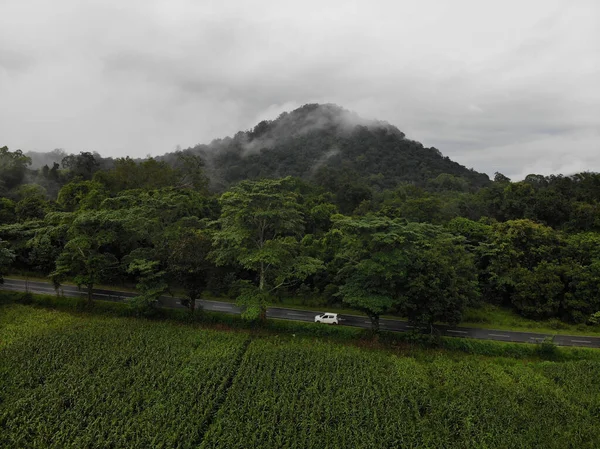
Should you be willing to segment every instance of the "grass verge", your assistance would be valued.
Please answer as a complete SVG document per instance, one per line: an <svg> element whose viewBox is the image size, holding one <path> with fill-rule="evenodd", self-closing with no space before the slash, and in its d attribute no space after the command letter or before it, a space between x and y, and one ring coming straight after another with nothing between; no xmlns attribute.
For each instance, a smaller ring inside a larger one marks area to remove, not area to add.
<svg viewBox="0 0 600 449"><path fill-rule="evenodd" d="M531 320L520 316L512 311L496 306L490 304L486 304L479 308L467 309L460 326L489 329L518 331L568 335L591 336L600 336L600 326L594 326L583 324L569 324L556 319L541 321Z"/></svg>

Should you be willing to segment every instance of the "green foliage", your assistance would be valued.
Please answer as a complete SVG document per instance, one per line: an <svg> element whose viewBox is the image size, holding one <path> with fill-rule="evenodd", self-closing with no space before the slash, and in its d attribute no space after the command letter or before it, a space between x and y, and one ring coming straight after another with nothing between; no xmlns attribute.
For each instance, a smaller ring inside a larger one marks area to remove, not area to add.
<svg viewBox="0 0 600 449"><path fill-rule="evenodd" d="M372 195L370 183L380 188L392 188L402 182L424 185L431 179L445 173L466 180L470 186L482 186L490 183L488 176L468 169L444 156L435 148L426 148L420 143L406 138L400 130L384 122L367 121L333 104L307 104L289 113L282 114L276 120L260 122L252 131L238 133L233 137L213 142L210 146L200 145L192 149L211 161L209 175L222 186L226 188L242 180L290 176L314 180L319 184L325 186L337 196L338 206L343 213L350 213L364 200Z"/></svg>
<svg viewBox="0 0 600 449"><path fill-rule="evenodd" d="M260 288L248 281L239 281L237 288L239 292L237 296L237 304L243 308L242 317L249 320L255 320L259 318L266 319L266 310L272 300L271 296L268 291Z"/></svg>
<svg viewBox="0 0 600 449"><path fill-rule="evenodd" d="M222 195L220 201L222 212L213 239L214 248L213 257L217 264L237 263L242 267L257 274L258 280L257 285L260 295L244 295L240 300L245 306L249 306L248 301L255 297L257 307L248 307L246 315L254 317L251 313L257 311L263 316L265 308L265 296L283 287L305 279L321 267L322 262L305 254L300 238L304 230L304 222L298 202L298 195L292 191L292 178L287 178L280 180L244 181Z"/></svg>
<svg viewBox="0 0 600 449"><path fill-rule="evenodd" d="M0 197L0 225L7 224L14 222L16 218L15 211L15 202L7 198Z"/></svg>
<svg viewBox="0 0 600 449"><path fill-rule="evenodd" d="M548 337L538 344L537 349L538 353L542 358L550 360L554 359L558 353L558 348L554 342L552 337Z"/></svg>
<svg viewBox="0 0 600 449"><path fill-rule="evenodd" d="M246 296L249 311L263 310L251 306L250 297L262 304L301 293L309 302L308 291L338 305L343 297L376 320L380 313L402 313L424 326L436 315L455 323L460 317L463 303L473 301L480 289L487 303L509 307L525 317L583 323L600 308L600 173L584 172L568 176L531 174L516 182L497 172L492 183L488 177L451 161L435 148L426 148L387 123L365 120L337 106L310 104L234 136L156 158L137 160L127 157L113 160L88 151L70 155L59 149L45 156L0 148L0 238L9 242L14 258L11 270L49 275L58 283L69 277L88 288L99 281L137 284L142 272L126 270L133 259L156 262L174 290L184 290L191 311L205 289L220 295L228 294L237 279L252 282L262 294ZM338 211L355 218L375 215L383 221L418 222L422 227L407 224L389 248L374 239L335 229ZM354 267L344 258L351 254L360 261ZM218 199L207 190L222 192L238 182ZM251 180L289 175L295 178ZM431 223L445 228L428 228ZM370 258L369 244L376 257Z"/></svg>
<svg viewBox="0 0 600 449"><path fill-rule="evenodd" d="M57 203L64 211L74 211L78 209L92 209L97 207L107 195L102 184L92 181L72 181L61 188L58 194Z"/></svg>
<svg viewBox="0 0 600 449"><path fill-rule="evenodd" d="M94 177L94 181L100 183L108 190L114 193L134 189L150 190L163 188L177 185L181 177L179 172L164 161L159 161L153 158L148 159L139 163L128 157L122 158L118 158L114 163L114 168L108 171L102 171L97 173Z"/></svg>
<svg viewBox="0 0 600 449"><path fill-rule="evenodd" d="M193 218L183 219L166 230L167 271L172 284L183 288L187 296L181 303L186 306L194 313L196 306L196 301L207 287L209 274L213 266L208 258L212 247L210 233L203 222L194 217Z"/></svg>
<svg viewBox="0 0 600 449"><path fill-rule="evenodd" d="M17 220L21 222L32 220L39 220L44 218L50 207L46 198L46 192L44 188L36 184L27 184L19 187L16 191L17 194L20 199L15 206L15 212Z"/></svg>
<svg viewBox="0 0 600 449"><path fill-rule="evenodd" d="M14 262L15 256L13 252L8 248L6 243L0 239L0 284L4 283L3 282L3 273L6 269L8 267Z"/></svg>
<svg viewBox="0 0 600 449"><path fill-rule="evenodd" d="M134 259L129 264L127 268L128 273L136 275L138 282L135 287L140 294L128 300L131 305L138 315L149 316L154 314L157 300L168 290L168 284L166 280L166 271L160 269L159 262L142 259Z"/></svg>
<svg viewBox="0 0 600 449"><path fill-rule="evenodd" d="M24 247L28 250L28 265L38 272L48 274L54 270L56 261L63 249L67 241L67 235L72 218L71 214L55 213L48 214L43 224L36 226L33 235L26 235L27 240Z"/></svg>
<svg viewBox="0 0 600 449"><path fill-rule="evenodd" d="M591 315L590 316L588 320L589 324L596 325L600 324L600 311L598 312L596 312Z"/></svg>
<svg viewBox="0 0 600 449"><path fill-rule="evenodd" d="M487 261L483 277L485 279L484 292L500 302L506 303L513 302L516 286L521 282L526 282L526 277L543 261L555 259L560 253L562 244L562 237L552 229L528 220L517 220L495 224L488 244L480 246L480 257ZM542 301L541 294L531 298ZM519 307L520 300L515 305Z"/></svg>
<svg viewBox="0 0 600 449"><path fill-rule="evenodd" d="M8 147L0 147L0 194L1 194L20 185L24 179L27 172L27 168L31 163L31 159L23 154L22 150L9 151Z"/></svg>
<svg viewBox="0 0 600 449"><path fill-rule="evenodd" d="M204 171L205 164L203 160L199 155L186 151L187 152L176 152L178 161L174 168L179 169L180 176L179 185L182 187L192 188L197 191L203 193L207 193L208 189L209 180Z"/></svg>
<svg viewBox="0 0 600 449"><path fill-rule="evenodd" d="M99 167L99 163L97 155L95 155L89 152L82 152L78 155L73 155L73 154L65 156L61 161L62 167L68 170L70 179L75 179L90 180Z"/></svg>
<svg viewBox="0 0 600 449"><path fill-rule="evenodd" d="M427 328L438 320L455 324L460 321L463 309L477 299L478 293L473 267L473 257L466 250L461 239L446 233L439 227L372 216L358 219L339 218L334 231L342 234L341 249L337 254L338 276L341 281L339 294L347 305L363 311L371 318L376 331L380 315L394 309L407 317L412 324L421 328Z"/></svg>
<svg viewBox="0 0 600 449"><path fill-rule="evenodd" d="M103 280L109 279L114 276L119 265L119 260L122 255L127 254L132 240L136 238L135 230L143 226L135 210L131 210L127 213L108 211L88 211L79 213L74 219L69 227L68 234L69 239L56 262L56 269L51 276L56 279L63 278L68 275L72 276L77 285L86 286L88 294L88 303L92 302L92 290L94 285Z"/></svg>

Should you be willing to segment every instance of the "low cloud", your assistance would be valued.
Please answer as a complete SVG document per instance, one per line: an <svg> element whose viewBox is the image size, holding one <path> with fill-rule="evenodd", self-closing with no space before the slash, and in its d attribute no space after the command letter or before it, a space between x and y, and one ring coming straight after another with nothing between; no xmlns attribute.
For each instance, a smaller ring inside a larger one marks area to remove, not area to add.
<svg viewBox="0 0 600 449"><path fill-rule="evenodd" d="M315 163L312 167L310 172L312 174L316 173L318 169L322 167L328 160L337 155L341 153L340 152L339 148L331 148L331 149L324 153Z"/></svg>
<svg viewBox="0 0 600 449"><path fill-rule="evenodd" d="M159 154L234 134L306 103L336 103L368 119L385 120L406 133L407 137L437 148L454 160L490 174L497 170L518 177L526 170L570 170L584 165L588 170L600 170L600 152L593 142L597 141L600 110L600 4L595 1L532 0L525 3L512 0L496 4L465 0L452 3L430 0L406 4L383 0L370 4L351 0L325 3L311 0L291 7L283 2L262 0L254 2L133 1L129 2L57 0L51 4L41 0L4 0L0 5L0 44L0 66L0 145L45 152L60 147L70 152L97 151L107 156Z"/></svg>

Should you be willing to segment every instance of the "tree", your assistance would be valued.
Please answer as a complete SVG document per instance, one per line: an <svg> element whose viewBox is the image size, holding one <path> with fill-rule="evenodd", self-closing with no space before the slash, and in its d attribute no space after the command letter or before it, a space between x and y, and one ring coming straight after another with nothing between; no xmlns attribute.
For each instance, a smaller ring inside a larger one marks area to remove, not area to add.
<svg viewBox="0 0 600 449"><path fill-rule="evenodd" d="M564 297L567 286L563 280L566 275L564 266L554 262L544 260L537 265L531 270L521 268L517 270L515 289L512 299L512 303L522 316L534 319L545 319L558 316L561 306L564 302Z"/></svg>
<svg viewBox="0 0 600 449"><path fill-rule="evenodd" d="M158 300L168 289L168 284L166 281L166 271L161 269L158 261L142 259L135 259L129 263L127 270L128 273L136 275L138 280L136 287L139 295L129 300L131 304L137 312L143 315L152 314Z"/></svg>
<svg viewBox="0 0 600 449"><path fill-rule="evenodd" d="M78 177L84 180L90 180L95 172L97 171L100 165L95 155L90 152L80 152L80 155L69 155L64 157L61 162L63 168L68 169L69 173L72 178Z"/></svg>
<svg viewBox="0 0 600 449"><path fill-rule="evenodd" d="M486 297L494 301L508 305L512 304L519 313L535 316L532 312L536 307L554 299L546 298L543 289L531 289L526 286L528 282L552 282L554 292L558 291L554 287L557 274L555 262L559 260L565 245L562 235L551 228L528 220L514 220L493 225L489 241L480 247L480 257L487 261L482 277L485 281L482 286ZM538 265L549 262L553 264L543 266L536 272ZM541 316L548 312L540 312Z"/></svg>
<svg viewBox="0 0 600 449"><path fill-rule="evenodd" d="M341 234L340 250L335 256L341 266L338 272L338 278L341 283L338 294L346 304L367 314L371 321L373 331L378 332L380 315L389 311L398 302L403 275L408 262L404 247L405 240L397 232L403 223L385 218L369 218L353 219L339 216L329 240L334 241L333 235Z"/></svg>
<svg viewBox="0 0 600 449"><path fill-rule="evenodd" d="M8 147L0 147L0 193L4 187L4 189L9 190L14 188L21 184L25 177L27 171L27 167L31 164L31 158L25 156L21 150L9 151Z"/></svg>
<svg viewBox="0 0 600 449"><path fill-rule="evenodd" d="M116 159L112 170L98 172L94 177L94 181L101 183L111 192L116 193L124 190L137 189L149 190L162 188L177 185L180 175L178 171L174 169L164 161L158 161L153 158L137 163L129 157Z"/></svg>
<svg viewBox="0 0 600 449"><path fill-rule="evenodd" d="M55 181L58 181L59 177L59 173L58 171L60 168L60 164L54 161L53 166L49 171L48 174L48 178Z"/></svg>
<svg viewBox="0 0 600 449"><path fill-rule="evenodd" d="M532 185L524 182L508 183L504 190L504 199L502 205L502 213L504 217L510 220L526 218L531 219L535 218L533 210L534 208L536 191Z"/></svg>
<svg viewBox="0 0 600 449"><path fill-rule="evenodd" d="M102 184L94 181L72 181L62 187L58 193L57 204L67 211L74 211L78 209L90 209L98 207L107 194Z"/></svg>
<svg viewBox="0 0 600 449"><path fill-rule="evenodd" d="M0 197L0 225L14 222L16 220L15 211L15 203L11 200L7 198Z"/></svg>
<svg viewBox="0 0 600 449"><path fill-rule="evenodd" d="M233 262L257 274L256 284L247 283L238 299L239 304L247 307L245 314L248 318L266 317L266 306L270 294L280 288L303 280L323 266L322 262L316 258L305 256L300 238L304 230L304 221L299 209L298 196L292 190L292 178L274 180L244 181L222 195L220 201L222 212L218 221L219 227L213 238L214 250L211 254L218 266Z"/></svg>
<svg viewBox="0 0 600 449"><path fill-rule="evenodd" d="M73 215L69 213L55 212L48 213L43 221L33 228L33 236L26 241L25 246L29 251L27 257L29 267L38 272L48 274L54 270L56 261L63 249L67 241L67 235Z"/></svg>
<svg viewBox="0 0 600 449"><path fill-rule="evenodd" d="M428 185L434 189L440 191L453 191L464 192L468 191L469 187L468 182L463 178L446 173L442 173L435 178L429 180Z"/></svg>
<svg viewBox="0 0 600 449"><path fill-rule="evenodd" d="M472 257L465 249L462 239L447 233L440 227L417 223L407 223L403 220L368 216L363 218L353 219L340 216L335 223L332 234L341 234L341 248L337 255L339 294L345 303L366 313L371 320L373 330L378 331L380 314L395 310L408 317L409 321L420 328L426 328L438 320L455 324L460 321L463 309L478 297Z"/></svg>
<svg viewBox="0 0 600 449"><path fill-rule="evenodd" d="M7 248L6 242L5 242L0 239L0 284L3 284L4 281L3 276L3 272L7 267L11 265L15 258L14 254L11 250Z"/></svg>
<svg viewBox="0 0 600 449"><path fill-rule="evenodd" d="M179 170L181 179L180 179L178 187L183 187L192 188L202 193L206 193L208 189L209 180L204 171L204 162L200 156L187 151L186 152L180 151L176 153L177 159L177 163L176 168Z"/></svg>
<svg viewBox="0 0 600 449"><path fill-rule="evenodd" d="M502 184L507 184L511 182L510 178L509 178L501 173L499 172L495 172L494 177L494 182Z"/></svg>
<svg viewBox="0 0 600 449"><path fill-rule="evenodd" d="M22 222L30 220L42 219L48 211L49 207L48 201L46 199L46 190L42 187L36 184L26 184L17 189L18 196L21 198L15 206L15 211L18 220Z"/></svg>
<svg viewBox="0 0 600 449"><path fill-rule="evenodd" d="M129 220L137 215L135 210L126 212L120 211L85 211L76 215L68 231L68 240L56 262L56 270L50 275L54 279L59 280L69 275L73 276L77 285L87 287L88 304L93 303L93 287L99 282L115 276L119 266L119 255L123 252L130 252L125 248L132 232Z"/></svg>
<svg viewBox="0 0 600 449"><path fill-rule="evenodd" d="M165 232L167 240L167 268L170 280L183 288L187 296L182 302L193 314L195 310L196 300L200 298L207 285L207 276L213 265L208 257L212 247L211 236L201 221L195 217L189 217L178 222Z"/></svg>
<svg viewBox="0 0 600 449"><path fill-rule="evenodd" d="M600 234L594 233L580 233L566 237L566 248L560 260L567 267L565 279L566 289L559 313L562 319L577 323L583 323L588 319L589 315L600 310Z"/></svg>

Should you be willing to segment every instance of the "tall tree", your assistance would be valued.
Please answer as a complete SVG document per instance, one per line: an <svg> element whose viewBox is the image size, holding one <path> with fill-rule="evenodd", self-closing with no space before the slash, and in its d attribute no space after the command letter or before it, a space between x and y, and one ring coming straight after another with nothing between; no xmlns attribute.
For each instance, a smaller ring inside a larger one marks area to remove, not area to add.
<svg viewBox="0 0 600 449"><path fill-rule="evenodd" d="M438 320L454 324L459 323L463 309L478 297L472 257L466 250L461 239L448 234L441 227L382 217L368 216L356 219L341 216L335 223L334 234L341 233L341 249L336 256L336 262L339 266L338 277L340 284L339 294L345 303L366 313L371 319L373 330L378 331L380 314L392 311L397 311L408 317L409 321L420 328L426 328Z"/></svg>
<svg viewBox="0 0 600 449"><path fill-rule="evenodd" d="M130 253L129 243L131 239L136 240L135 229L141 227L140 218L136 210L124 211L89 211L79 212L74 219L68 231L69 239L56 262L56 269L50 276L56 280L72 275L77 285L86 287L89 305L93 302L93 286L100 282L115 277L118 269L120 256Z"/></svg>
<svg viewBox="0 0 600 449"><path fill-rule="evenodd" d="M297 194L292 191L294 181L290 178L276 180L244 181L222 195L220 201L222 212L218 221L219 227L213 238L214 250L212 254L217 264L222 265L234 262L257 274L257 282L246 287L238 298L239 304L246 307L245 315L249 318L266 317L266 308L270 294L280 288L305 279L321 267L323 263L314 257L305 256L300 239L304 230L304 220L299 207Z"/></svg>
<svg viewBox="0 0 600 449"><path fill-rule="evenodd" d="M186 296L181 302L189 309L191 313L195 313L196 303L207 285L209 271L214 266L208 256L212 247L211 237L203 222L195 217L190 217L181 220L165 231L165 235L167 239L167 268L169 277L173 283L184 289Z"/></svg>

